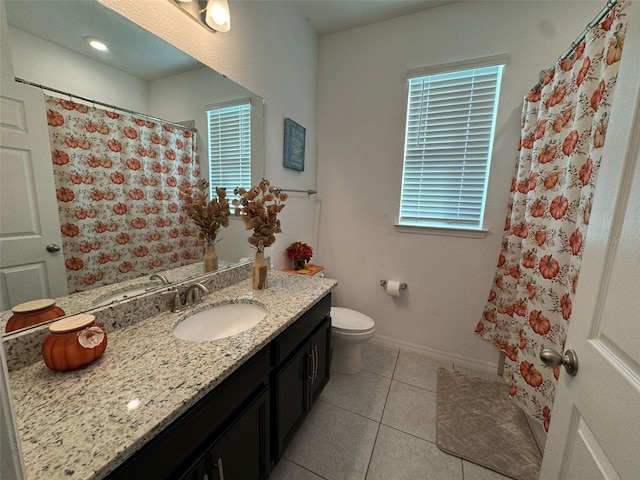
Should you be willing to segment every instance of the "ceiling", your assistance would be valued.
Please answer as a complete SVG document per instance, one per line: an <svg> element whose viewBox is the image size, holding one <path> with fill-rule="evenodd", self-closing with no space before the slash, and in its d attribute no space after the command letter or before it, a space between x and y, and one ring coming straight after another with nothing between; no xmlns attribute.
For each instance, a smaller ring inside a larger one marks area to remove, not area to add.
<svg viewBox="0 0 640 480"><path fill-rule="evenodd" d="M292 5L300 11L319 35L325 35L363 26L437 7L458 0L282 0Z"/></svg>
<svg viewBox="0 0 640 480"><path fill-rule="evenodd" d="M178 49L154 36L112 11L93 1L49 0L7 0L5 4L9 24L15 27L148 81L196 68L202 65ZM319 35L334 33L433 8L457 0L269 0L284 2L296 9L306 18ZM90 48L84 40L86 36L98 37L106 41L111 49L107 54L98 52ZM231 4L235 1L247 0L230 0Z"/></svg>

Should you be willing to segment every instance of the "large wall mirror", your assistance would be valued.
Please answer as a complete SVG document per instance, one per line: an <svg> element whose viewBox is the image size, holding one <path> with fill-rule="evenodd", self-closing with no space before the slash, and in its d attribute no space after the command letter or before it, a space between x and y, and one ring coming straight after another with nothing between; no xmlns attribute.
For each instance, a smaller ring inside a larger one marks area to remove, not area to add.
<svg viewBox="0 0 640 480"><path fill-rule="evenodd" d="M252 183L258 182L264 171L263 99L170 45L93 0L78 1L66 0L27 1L7 0L5 4L15 77L82 97L173 122L192 122L198 133L198 145L203 178L208 176L208 133L205 107L223 104L240 99L251 99L251 149ZM251 255L242 222L233 218L230 226L222 231L216 246L223 269ZM70 302L65 309L67 316L101 306L95 303L96 292L89 296L82 292L69 295L78 299L84 296L89 300ZM165 276L171 281L180 281L203 273L201 267L195 264L172 270ZM4 323L11 313L10 308L20 301L10 300L5 284L0 316L0 326L4 334ZM91 49L87 44L87 37L98 37L110 46L109 52L102 53ZM2 246L1 276L13 268L10 250ZM129 287L139 280L128 280L124 282L114 282L109 292L114 292L113 285L135 294ZM159 288L161 284L143 283L144 288L137 293L148 292L149 286ZM42 291L20 299L24 301L42 297ZM52 168L50 155L38 168ZM47 95L64 97L60 94L42 91ZM51 299L61 294L50 294Z"/></svg>

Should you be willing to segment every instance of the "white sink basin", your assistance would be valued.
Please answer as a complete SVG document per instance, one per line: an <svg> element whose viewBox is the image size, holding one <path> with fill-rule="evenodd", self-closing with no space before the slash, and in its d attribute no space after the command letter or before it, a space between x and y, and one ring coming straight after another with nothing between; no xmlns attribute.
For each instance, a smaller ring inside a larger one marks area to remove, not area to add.
<svg viewBox="0 0 640 480"><path fill-rule="evenodd" d="M128 287L116 290L116 291L101 295L93 300L93 307L99 307L140 295L152 289L160 287L161 285L154 283L147 283L139 285Z"/></svg>
<svg viewBox="0 0 640 480"><path fill-rule="evenodd" d="M238 303L236 304L222 304L189 316L179 323L173 330L173 334L180 339L194 341L206 341L219 339L235 335L245 331L255 326L266 316L267 312L263 307L249 303Z"/></svg>

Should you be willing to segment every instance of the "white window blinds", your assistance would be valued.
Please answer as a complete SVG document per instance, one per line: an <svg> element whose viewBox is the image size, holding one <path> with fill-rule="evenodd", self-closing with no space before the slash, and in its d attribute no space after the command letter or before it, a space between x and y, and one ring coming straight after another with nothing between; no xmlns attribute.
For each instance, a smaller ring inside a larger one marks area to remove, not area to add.
<svg viewBox="0 0 640 480"><path fill-rule="evenodd" d="M481 229L482 225L490 159L500 83L503 65L490 66L418 76L409 78L409 88L401 203L399 224L407 226L426 226Z"/></svg>
<svg viewBox="0 0 640 480"><path fill-rule="evenodd" d="M234 188L243 187L247 189L251 187L251 106L248 99L240 104L207 108L209 151L209 175L210 187L213 195L216 187L227 187L227 196L232 196Z"/></svg>

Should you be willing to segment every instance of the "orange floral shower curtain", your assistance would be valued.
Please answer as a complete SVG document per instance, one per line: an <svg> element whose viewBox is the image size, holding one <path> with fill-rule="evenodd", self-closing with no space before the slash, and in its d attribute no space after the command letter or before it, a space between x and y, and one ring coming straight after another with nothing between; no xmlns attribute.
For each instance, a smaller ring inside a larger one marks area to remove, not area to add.
<svg viewBox="0 0 640 480"><path fill-rule="evenodd" d="M497 270L484 313L475 331L506 354L504 380L511 384L510 395L524 410L543 424L548 431L556 384L561 370L545 366L539 359L540 350L547 348L563 351L580 269L598 171L606 137L610 108L625 37L627 0L623 0L616 5L600 24L593 27L570 55L544 74L543 78L524 99L521 127L521 138Z"/></svg>
<svg viewBox="0 0 640 480"><path fill-rule="evenodd" d="M45 95L51 149L69 292L78 292L195 262L202 258L203 245L194 226L185 219L179 200L179 188L199 178L199 159L196 152L196 143L192 132L140 118L88 106L84 104Z"/></svg>

